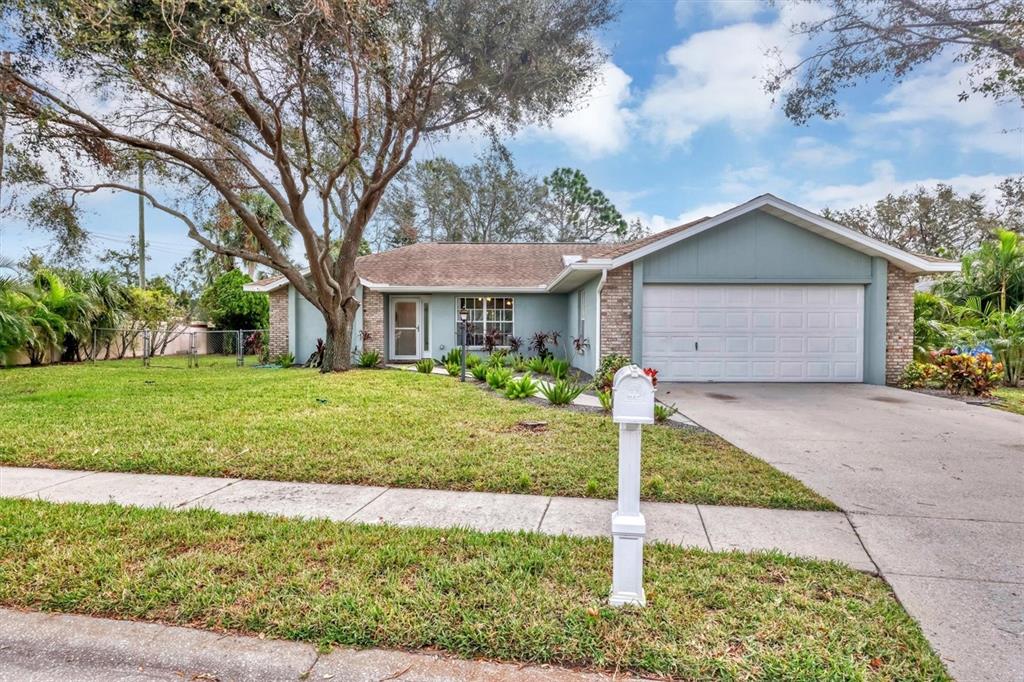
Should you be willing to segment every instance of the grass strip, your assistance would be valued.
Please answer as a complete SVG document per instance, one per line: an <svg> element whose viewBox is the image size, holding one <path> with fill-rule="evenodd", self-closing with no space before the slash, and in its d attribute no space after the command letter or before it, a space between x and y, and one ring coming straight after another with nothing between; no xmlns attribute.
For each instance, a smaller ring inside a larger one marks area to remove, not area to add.
<svg viewBox="0 0 1024 682"><path fill-rule="evenodd" d="M0 464L129 472L194 475L572 496L613 499L617 491L617 428L607 416L510 400L447 377L389 370L358 370L329 376L302 369L270 370L234 366L234 359L204 360L199 369L184 369L184 360L160 359L161 363L181 362L181 368L143 368L139 361L0 370ZM834 505L799 482L712 434L654 425L645 428L641 495L648 500L794 509L834 510ZM521 421L548 423L543 430L519 428Z"/></svg>
<svg viewBox="0 0 1024 682"><path fill-rule="evenodd" d="M158 621L331 645L442 649L462 657L557 664L695 679L948 680L940 661L883 581L836 564L793 559L774 554L713 553L655 544L646 553L647 608L615 610L604 604L610 584L610 544L607 540L362 525L221 514L200 509L186 512L6 499L0 501L0 603L7 606Z"/></svg>

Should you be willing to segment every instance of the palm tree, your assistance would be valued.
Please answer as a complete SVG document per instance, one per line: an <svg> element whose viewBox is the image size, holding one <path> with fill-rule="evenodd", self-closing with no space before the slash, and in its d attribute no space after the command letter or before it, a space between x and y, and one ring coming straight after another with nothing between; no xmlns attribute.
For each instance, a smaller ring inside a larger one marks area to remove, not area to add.
<svg viewBox="0 0 1024 682"><path fill-rule="evenodd" d="M293 235L292 227L285 221L277 204L264 193L256 192L246 192L241 195L242 200L258 219L273 241L285 250L290 248ZM228 207L222 204L218 206L216 219L206 226L207 231L213 233L222 244L255 252L262 251L254 235L241 222ZM255 279L256 262L243 261L250 279ZM225 269L233 269L233 259L226 256Z"/></svg>
<svg viewBox="0 0 1024 682"><path fill-rule="evenodd" d="M976 252L963 258L963 280L967 291L976 292L984 292L984 296L997 298L1000 312L1005 313L1009 307L1021 303L1024 298L1024 242L1017 233L1009 230L997 230L994 239L985 241Z"/></svg>
<svg viewBox="0 0 1024 682"><path fill-rule="evenodd" d="M42 270L36 273L33 280L33 291L29 297L31 304L27 311L28 323L33 333L26 344L30 362L34 365L41 364L48 353L64 350L70 339L77 344L90 335L89 321L95 310L93 302L85 295L70 288L53 272Z"/></svg>
<svg viewBox="0 0 1024 682"><path fill-rule="evenodd" d="M14 262L7 259L0 259L0 358L7 362L11 355L25 346L32 332L26 318L26 311L29 305L28 288L19 276Z"/></svg>

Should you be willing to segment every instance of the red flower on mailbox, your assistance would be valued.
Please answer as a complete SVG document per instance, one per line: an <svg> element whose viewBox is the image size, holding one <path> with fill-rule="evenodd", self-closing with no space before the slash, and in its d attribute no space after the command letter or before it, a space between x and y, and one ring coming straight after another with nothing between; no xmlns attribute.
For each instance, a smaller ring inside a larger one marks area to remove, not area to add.
<svg viewBox="0 0 1024 682"><path fill-rule="evenodd" d="M646 374L651 380L653 386L656 387L658 382L657 377L658 371L657 369L648 367L643 369L644 374Z"/></svg>

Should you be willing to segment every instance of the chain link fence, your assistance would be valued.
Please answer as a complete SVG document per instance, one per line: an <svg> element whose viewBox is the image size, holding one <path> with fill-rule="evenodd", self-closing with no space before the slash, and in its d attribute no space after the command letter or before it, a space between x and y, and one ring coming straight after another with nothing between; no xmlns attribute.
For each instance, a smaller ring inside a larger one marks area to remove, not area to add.
<svg viewBox="0 0 1024 682"><path fill-rule="evenodd" d="M182 327L174 329L131 327L127 328L100 328L93 331L92 344L86 352L87 359L93 363L100 361L138 359L147 367L196 368L202 366L222 365L229 357L238 367L248 364L259 364L266 361L268 330L226 330Z"/></svg>

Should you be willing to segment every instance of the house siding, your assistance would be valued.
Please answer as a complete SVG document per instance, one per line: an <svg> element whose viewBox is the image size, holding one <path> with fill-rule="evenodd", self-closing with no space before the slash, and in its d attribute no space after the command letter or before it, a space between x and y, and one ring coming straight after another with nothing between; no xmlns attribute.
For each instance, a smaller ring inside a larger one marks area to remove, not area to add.
<svg viewBox="0 0 1024 682"><path fill-rule="evenodd" d="M269 321L270 325L269 336L269 353L272 358L289 352L289 308L289 287L280 288L269 293Z"/></svg>
<svg viewBox="0 0 1024 682"><path fill-rule="evenodd" d="M918 276L902 270L888 263L887 288L885 378L887 384L894 385L898 383L906 366L913 360L914 289Z"/></svg>
<svg viewBox="0 0 1024 682"><path fill-rule="evenodd" d="M596 343L599 276L595 276L592 280L567 295L567 313L566 328L570 345L572 350L571 361L572 366L589 374L593 374L597 368L596 351ZM587 341L586 348L580 353L576 353L571 344L573 339L578 336L579 320L579 293L582 289L584 293L584 309L583 313L584 329L584 337Z"/></svg>
<svg viewBox="0 0 1024 682"><path fill-rule="evenodd" d="M600 344L599 351L601 358L615 354L632 357L632 344L633 322L632 312L633 298L633 264L626 265L609 271L600 295Z"/></svg>

